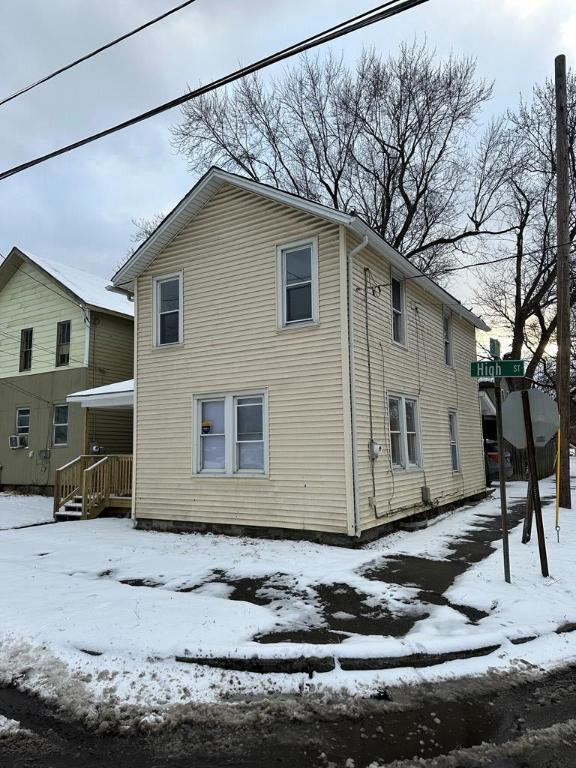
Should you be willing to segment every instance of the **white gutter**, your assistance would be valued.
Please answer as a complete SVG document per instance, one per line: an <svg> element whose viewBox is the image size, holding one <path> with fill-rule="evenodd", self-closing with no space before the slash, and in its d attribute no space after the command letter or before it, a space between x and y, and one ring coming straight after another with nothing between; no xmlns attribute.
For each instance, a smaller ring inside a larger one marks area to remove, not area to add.
<svg viewBox="0 0 576 768"><path fill-rule="evenodd" d="M368 245L368 237L364 236L361 242L348 253L347 260L348 295L348 335L350 370L350 389L352 433L352 465L354 497L354 520L355 534L358 538L361 532L359 487L358 474L356 427L356 402L354 346L354 298L353 279L354 257Z"/></svg>

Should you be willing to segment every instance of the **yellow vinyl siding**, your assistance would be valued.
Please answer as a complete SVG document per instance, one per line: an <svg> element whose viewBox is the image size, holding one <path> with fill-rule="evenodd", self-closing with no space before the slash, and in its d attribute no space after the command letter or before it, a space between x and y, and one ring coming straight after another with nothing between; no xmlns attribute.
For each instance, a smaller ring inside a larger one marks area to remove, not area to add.
<svg viewBox="0 0 576 768"><path fill-rule="evenodd" d="M421 487L427 484L434 504L442 505L482 491L485 485L483 449L477 384L469 375L469 362L475 358L475 330L471 323L452 313L453 367L446 366L444 359L442 304L418 286L418 280L404 280L406 347L392 342L390 266L383 258L366 249L355 258L354 281L354 317L358 462L362 530L368 529L422 508ZM387 394L400 394L415 397L419 405L421 468L391 471ZM370 282L384 286L377 292L368 291L371 358L374 438L385 449L375 464L376 504L377 517L368 503L373 492L368 453L369 429L368 384L364 297L364 266L370 268ZM457 411L461 472L452 472L449 435L448 413L450 409ZM358 242L348 237L348 251Z"/></svg>
<svg viewBox="0 0 576 768"><path fill-rule="evenodd" d="M262 526L347 533L347 488L345 466L344 402L342 385L339 227L247 192L226 185L138 279L137 397L137 465L135 504L135 517ZM192 409L194 396L267 389L268 396L269 478L193 476L192 472ZM319 241L320 325L277 329L276 246L315 235ZM152 346L152 279L177 272L183 272L184 343L167 349Z"/></svg>
<svg viewBox="0 0 576 768"><path fill-rule="evenodd" d="M25 376L59 370L82 367L85 353L85 327L83 311L56 283L31 264L23 262L0 292L0 377ZM56 343L58 322L71 320L70 362L68 366L56 368ZM20 350L20 331L25 328L33 328L32 368L28 371L19 372Z"/></svg>

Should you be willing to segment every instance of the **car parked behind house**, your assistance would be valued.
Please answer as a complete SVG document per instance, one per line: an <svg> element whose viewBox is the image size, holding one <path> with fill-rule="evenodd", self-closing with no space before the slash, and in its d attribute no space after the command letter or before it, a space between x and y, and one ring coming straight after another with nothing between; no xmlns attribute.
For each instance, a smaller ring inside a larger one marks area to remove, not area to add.
<svg viewBox="0 0 576 768"><path fill-rule="evenodd" d="M492 482L499 482L499 477L500 459L497 440L484 440L484 445L486 460L486 472L488 485ZM504 450L504 475L507 480L511 478L513 474L513 468L510 451Z"/></svg>

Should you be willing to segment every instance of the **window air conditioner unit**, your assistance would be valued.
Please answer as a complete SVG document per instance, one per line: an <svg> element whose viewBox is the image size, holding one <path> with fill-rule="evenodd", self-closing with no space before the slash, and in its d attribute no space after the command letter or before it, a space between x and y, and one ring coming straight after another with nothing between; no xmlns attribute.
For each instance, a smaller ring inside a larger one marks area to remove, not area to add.
<svg viewBox="0 0 576 768"><path fill-rule="evenodd" d="M17 435L9 435L9 448L13 449L28 448L28 435L24 434Z"/></svg>

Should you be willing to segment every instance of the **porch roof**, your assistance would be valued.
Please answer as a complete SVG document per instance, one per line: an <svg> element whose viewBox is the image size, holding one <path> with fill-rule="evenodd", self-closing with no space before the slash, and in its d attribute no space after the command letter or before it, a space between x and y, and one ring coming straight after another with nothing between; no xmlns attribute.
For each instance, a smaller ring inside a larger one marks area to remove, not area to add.
<svg viewBox="0 0 576 768"><path fill-rule="evenodd" d="M134 380L132 379L73 393L67 396L67 403L78 403L85 408L133 408Z"/></svg>

